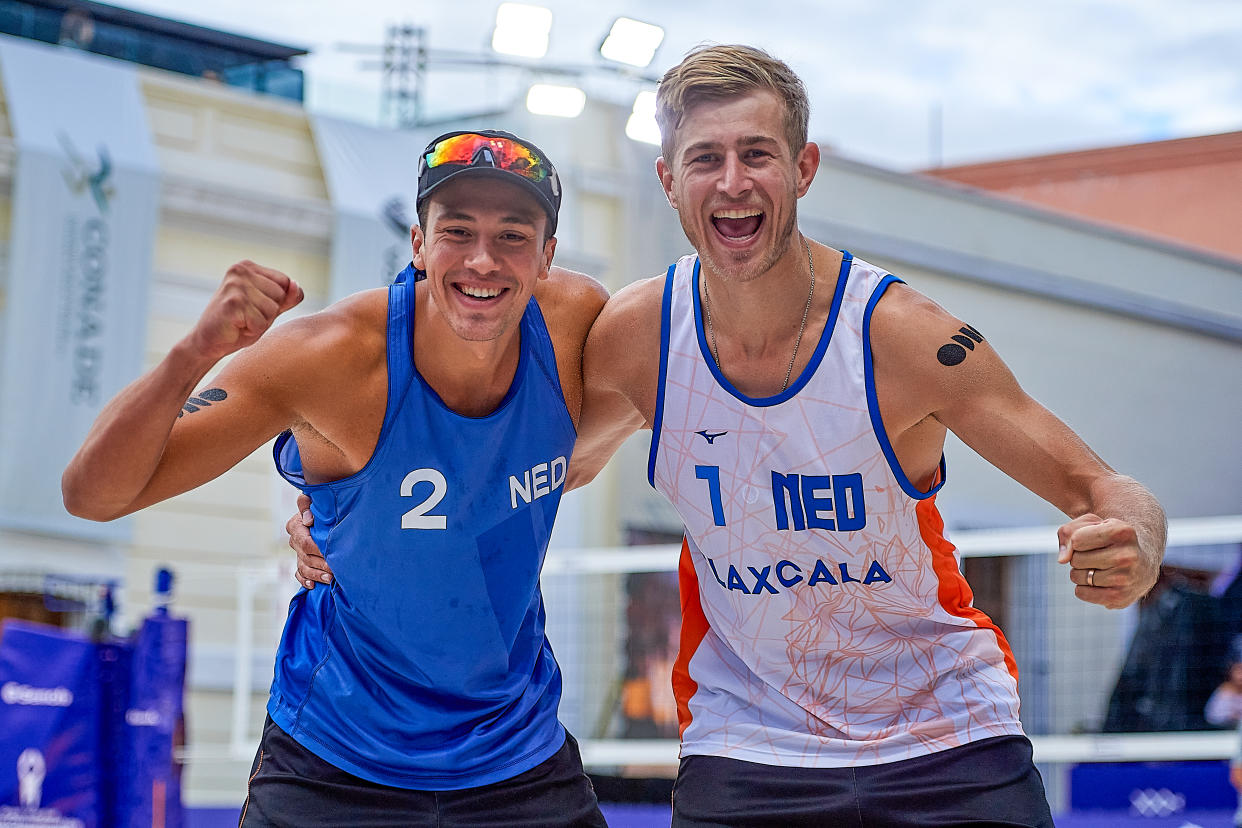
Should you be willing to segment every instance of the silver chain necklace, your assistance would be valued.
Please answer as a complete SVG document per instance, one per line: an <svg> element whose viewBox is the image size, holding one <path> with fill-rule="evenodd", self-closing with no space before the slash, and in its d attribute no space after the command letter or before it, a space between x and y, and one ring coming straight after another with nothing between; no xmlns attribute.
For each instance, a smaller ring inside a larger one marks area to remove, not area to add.
<svg viewBox="0 0 1242 828"><path fill-rule="evenodd" d="M804 235L802 241L807 257L810 274L810 287L799 330L793 351L781 390L782 392L787 389L800 344L806 325L812 301L815 283L815 274L812 255ZM716 337L712 323L707 283L708 279L704 278L703 283L705 316L708 329L710 335L713 355L717 368L720 369L720 362Z"/></svg>

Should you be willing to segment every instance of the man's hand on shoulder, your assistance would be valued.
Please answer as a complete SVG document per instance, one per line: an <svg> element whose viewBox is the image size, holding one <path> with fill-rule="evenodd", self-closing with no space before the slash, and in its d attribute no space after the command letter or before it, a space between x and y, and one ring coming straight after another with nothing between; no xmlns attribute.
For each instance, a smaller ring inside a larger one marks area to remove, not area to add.
<svg viewBox="0 0 1242 828"><path fill-rule="evenodd" d="M271 327L277 317L302 301L304 293L295 281L280 271L245 260L230 267L223 280L189 335L188 340L199 355L215 361L254 343Z"/></svg>

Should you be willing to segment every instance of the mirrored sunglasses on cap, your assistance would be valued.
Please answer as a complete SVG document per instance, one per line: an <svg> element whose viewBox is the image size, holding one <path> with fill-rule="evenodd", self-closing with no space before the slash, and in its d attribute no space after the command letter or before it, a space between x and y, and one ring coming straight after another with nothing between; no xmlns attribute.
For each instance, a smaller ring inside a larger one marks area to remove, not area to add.
<svg viewBox="0 0 1242 828"><path fill-rule="evenodd" d="M470 167L479 163L516 174L537 183L543 181L549 174L549 165L524 144L511 138L470 133L463 133L442 139L428 149L423 159L428 170L448 164Z"/></svg>

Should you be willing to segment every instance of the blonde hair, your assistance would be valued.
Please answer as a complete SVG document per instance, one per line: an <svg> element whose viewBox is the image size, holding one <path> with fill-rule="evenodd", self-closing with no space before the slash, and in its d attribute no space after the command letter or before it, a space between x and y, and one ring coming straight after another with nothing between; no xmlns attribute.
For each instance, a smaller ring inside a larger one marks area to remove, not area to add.
<svg viewBox="0 0 1242 828"><path fill-rule="evenodd" d="M758 48L742 45L703 45L693 50L677 65L667 71L658 86L656 98L656 118L661 134L661 149L667 163L671 164L675 133L680 126L687 110L704 101L726 99L764 90L773 92L783 102L785 135L792 152L797 154L807 142L809 103L804 84L788 65Z"/></svg>

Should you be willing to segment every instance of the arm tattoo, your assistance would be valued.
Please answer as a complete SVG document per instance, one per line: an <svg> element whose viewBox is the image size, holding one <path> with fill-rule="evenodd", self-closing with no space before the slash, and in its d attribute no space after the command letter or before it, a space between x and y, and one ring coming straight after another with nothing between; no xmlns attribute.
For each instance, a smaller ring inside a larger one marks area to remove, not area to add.
<svg viewBox="0 0 1242 828"><path fill-rule="evenodd" d="M969 325L963 325L957 334L950 336L953 342L941 346L937 353L937 358L940 363L946 366L955 366L964 361L969 351L973 351L976 343L980 343L984 341L983 337L976 329Z"/></svg>
<svg viewBox="0 0 1242 828"><path fill-rule="evenodd" d="M218 388L210 388L199 391L196 396L191 396L183 406L183 410L178 412L178 419L186 413L198 412L202 407L208 407L214 403L222 402L228 396L224 389Z"/></svg>

